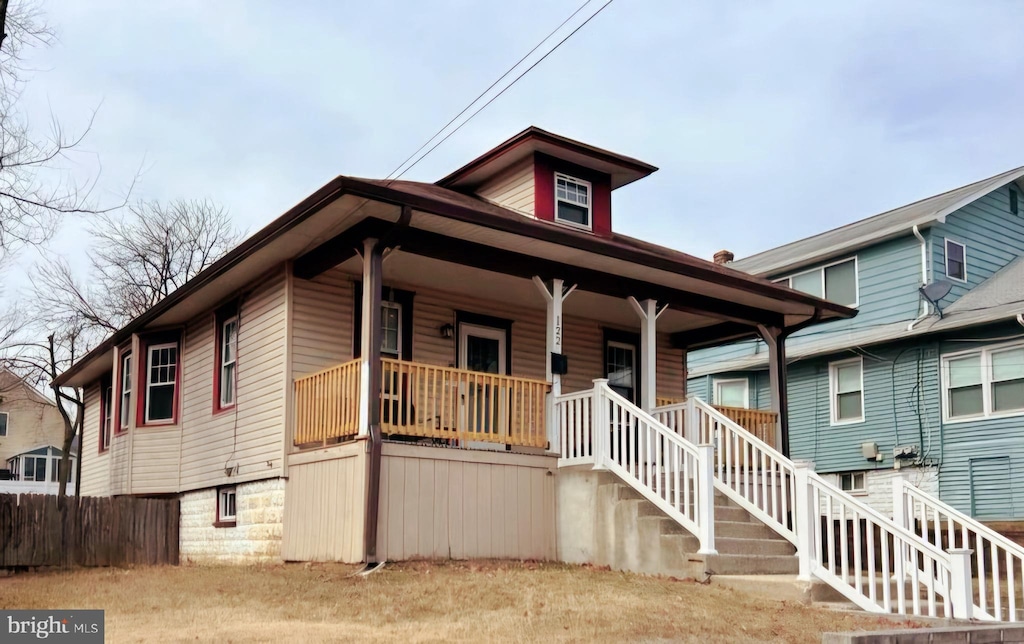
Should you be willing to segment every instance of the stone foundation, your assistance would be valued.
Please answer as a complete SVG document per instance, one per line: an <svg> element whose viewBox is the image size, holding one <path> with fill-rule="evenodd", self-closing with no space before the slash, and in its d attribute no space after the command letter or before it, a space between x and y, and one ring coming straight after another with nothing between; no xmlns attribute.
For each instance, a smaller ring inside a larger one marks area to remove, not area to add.
<svg viewBox="0 0 1024 644"><path fill-rule="evenodd" d="M180 498L180 556L182 562L211 563L236 563L241 564L276 561L281 561L281 544L285 495L285 479L276 478L236 485L236 525L232 527L214 527L217 509L217 488L211 488L182 494Z"/></svg>

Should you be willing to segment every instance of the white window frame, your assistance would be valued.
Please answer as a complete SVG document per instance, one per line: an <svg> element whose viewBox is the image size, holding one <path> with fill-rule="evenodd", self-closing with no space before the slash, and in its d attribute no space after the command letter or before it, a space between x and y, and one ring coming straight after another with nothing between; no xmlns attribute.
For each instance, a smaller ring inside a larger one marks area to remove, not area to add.
<svg viewBox="0 0 1024 644"><path fill-rule="evenodd" d="M7 437L9 434L9 424L10 420L9 413L7 412L0 411L0 417L3 417L4 420L2 433L0 433L0 437Z"/></svg>
<svg viewBox="0 0 1024 644"><path fill-rule="evenodd" d="M851 261L854 263L854 269L856 301L851 304L838 303L853 308L858 308L860 304L859 297L859 263L858 256L854 255L810 269L796 272L780 278L772 280L775 283L784 283L792 289L792 278L816 272L820 272L820 276L822 297L824 299L826 291L825 274L826 269L835 266Z"/></svg>
<svg viewBox="0 0 1024 644"><path fill-rule="evenodd" d="M133 359L133 354L130 350L122 353L120 363L119 380L118 427L119 432L127 431L131 424L133 411L131 403L134 384L134 379L132 371Z"/></svg>
<svg viewBox="0 0 1024 644"><path fill-rule="evenodd" d="M392 351L385 349L383 345L384 338L383 327L383 314L382 317L382 344L381 351L389 356L393 356L399 360L402 355L402 316L403 312L401 304L397 302L385 301L381 301L382 314L385 307L397 310L397 326L396 349Z"/></svg>
<svg viewBox="0 0 1024 644"><path fill-rule="evenodd" d="M947 278L954 281L962 283L966 283L968 274L967 267L967 255L966 244L957 241L949 238L944 238L944 272ZM963 250L963 277L960 278L949 275L949 250L950 244L958 246Z"/></svg>
<svg viewBox="0 0 1024 644"><path fill-rule="evenodd" d="M837 485L840 489L853 495L862 495L867 494L867 471L855 471L853 472L846 472L837 474ZM850 489L843 489L843 477L850 477ZM856 484L857 477L861 477L861 481L862 485L858 488Z"/></svg>
<svg viewBox="0 0 1024 644"><path fill-rule="evenodd" d="M232 407L236 404L237 396L238 366L237 368L239 320L237 314L222 320L220 328L219 364L218 391L219 409L224 409ZM225 329L231 324L235 324L235 331L230 362L225 360L225 342L228 336ZM225 400L224 393L225 371L230 366L234 366L230 400Z"/></svg>
<svg viewBox="0 0 1024 644"><path fill-rule="evenodd" d="M633 392L633 397L639 399L640 393L638 385L637 387L639 373L638 372L638 347L630 343L612 340L608 340L605 344L604 357L604 370L607 371L608 365L607 349L610 347L622 350L628 350L632 355L631 378L631 386L629 387Z"/></svg>
<svg viewBox="0 0 1024 644"><path fill-rule="evenodd" d="M727 384L742 383L744 386L744 400L743 409L750 409L750 390L748 378L724 378L722 379L713 379L714 405L722 405L720 398L720 385Z"/></svg>
<svg viewBox="0 0 1024 644"><path fill-rule="evenodd" d="M1003 351L1024 348L1024 343L1016 341L945 354L941 355L941 381L940 385L943 422L952 424L987 419L1024 416L1024 409L996 412L992 408L992 354ZM981 358L980 362L983 409L982 413L968 416L951 417L949 407L949 361L976 354L980 354Z"/></svg>
<svg viewBox="0 0 1024 644"><path fill-rule="evenodd" d="M864 369L862 356L853 358L829 362L829 387L830 397L829 401L831 426L842 426L856 424L865 422L865 412ZM859 388L861 399L861 414L859 418L838 419L838 407L837 403L838 389L838 382L837 373L839 368L853 364L858 364L860 368L860 377Z"/></svg>
<svg viewBox="0 0 1024 644"><path fill-rule="evenodd" d="M237 488L234 486L227 487L219 488L217 492L217 520L222 523L237 522ZM225 513L226 500L229 496L233 497L234 513L229 515Z"/></svg>
<svg viewBox="0 0 1024 644"><path fill-rule="evenodd" d="M592 205L594 196L592 183L560 172L555 172L553 188L554 204L553 220L562 225L589 231L593 230L593 209ZM566 199L561 199L558 195L558 180L561 179L586 187L587 191L587 203L583 204ZM587 219L588 223L585 225L574 222L561 219L558 215L558 205L561 200L568 204L579 207L586 206L587 210Z"/></svg>
<svg viewBox="0 0 1024 644"><path fill-rule="evenodd" d="M174 424L174 403L178 394L178 380L177 376L181 361L180 350L177 342L171 342L150 345L146 348L146 387L144 403L145 408L144 419L146 425ZM154 352L169 348L175 349L175 379L169 382L152 383L152 358ZM170 384L173 388L171 418L151 419L150 415L151 389L155 386L166 386Z"/></svg>

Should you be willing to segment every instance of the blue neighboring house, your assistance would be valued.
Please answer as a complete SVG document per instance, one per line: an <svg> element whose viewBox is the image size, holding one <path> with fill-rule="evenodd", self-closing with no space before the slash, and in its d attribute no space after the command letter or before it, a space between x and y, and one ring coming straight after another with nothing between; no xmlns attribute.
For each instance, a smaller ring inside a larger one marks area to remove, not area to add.
<svg viewBox="0 0 1024 644"><path fill-rule="evenodd" d="M816 326L791 336L787 341L788 447L792 458L811 461L843 488L860 494L884 512L891 512L890 478L896 470L960 510L982 520L1024 520L1024 167L731 263L732 267L859 309L857 317ZM688 348L688 392L714 404L769 409L768 352L761 341L745 340L712 349ZM920 292L929 283L928 296L943 295L934 306Z"/></svg>

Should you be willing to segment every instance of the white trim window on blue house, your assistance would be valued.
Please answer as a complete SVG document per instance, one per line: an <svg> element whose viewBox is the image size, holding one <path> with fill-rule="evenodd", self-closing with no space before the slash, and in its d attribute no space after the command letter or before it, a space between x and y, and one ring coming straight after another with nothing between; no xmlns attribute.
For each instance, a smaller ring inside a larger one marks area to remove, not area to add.
<svg viewBox="0 0 1024 644"><path fill-rule="evenodd" d="M749 380L746 378L730 378L726 379L714 379L714 396L713 401L715 405L726 407L741 408L745 409L749 408Z"/></svg>
<svg viewBox="0 0 1024 644"><path fill-rule="evenodd" d="M961 282L967 282L967 270L966 249L965 245L952 239L946 238L944 251L946 276L950 279Z"/></svg>
<svg viewBox="0 0 1024 644"><path fill-rule="evenodd" d="M985 418L1024 415L1024 343L1006 344L942 355L943 397L943 416L945 421L954 422Z"/></svg>
<svg viewBox="0 0 1024 644"><path fill-rule="evenodd" d="M830 425L839 425L864 422L863 379L863 361L861 357L829 363L830 407Z"/></svg>
<svg viewBox="0 0 1024 644"><path fill-rule="evenodd" d="M819 297L823 297L838 304L854 307L859 306L859 283L857 261L857 257L850 257L776 280L775 283L782 283L794 289Z"/></svg>

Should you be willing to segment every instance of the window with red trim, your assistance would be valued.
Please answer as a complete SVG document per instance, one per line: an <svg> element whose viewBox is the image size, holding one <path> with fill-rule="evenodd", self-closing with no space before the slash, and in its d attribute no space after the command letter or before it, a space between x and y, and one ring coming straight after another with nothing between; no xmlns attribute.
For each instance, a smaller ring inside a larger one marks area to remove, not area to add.
<svg viewBox="0 0 1024 644"><path fill-rule="evenodd" d="M123 432L128 430L130 424L131 414L131 394L133 385L134 375L132 367L133 362L132 357L132 352L128 350L121 353L119 362L118 389L118 416L119 420L118 431Z"/></svg>
<svg viewBox="0 0 1024 644"><path fill-rule="evenodd" d="M136 422L137 426L173 424L177 422L180 375L180 334L174 331L148 335L140 338L140 355L136 387L138 391L136 398L138 402Z"/></svg>
<svg viewBox="0 0 1024 644"><path fill-rule="evenodd" d="M215 317L216 321L216 349L213 398L215 411L232 408L236 404L237 394L237 374L239 317L235 306L229 306L218 311Z"/></svg>

